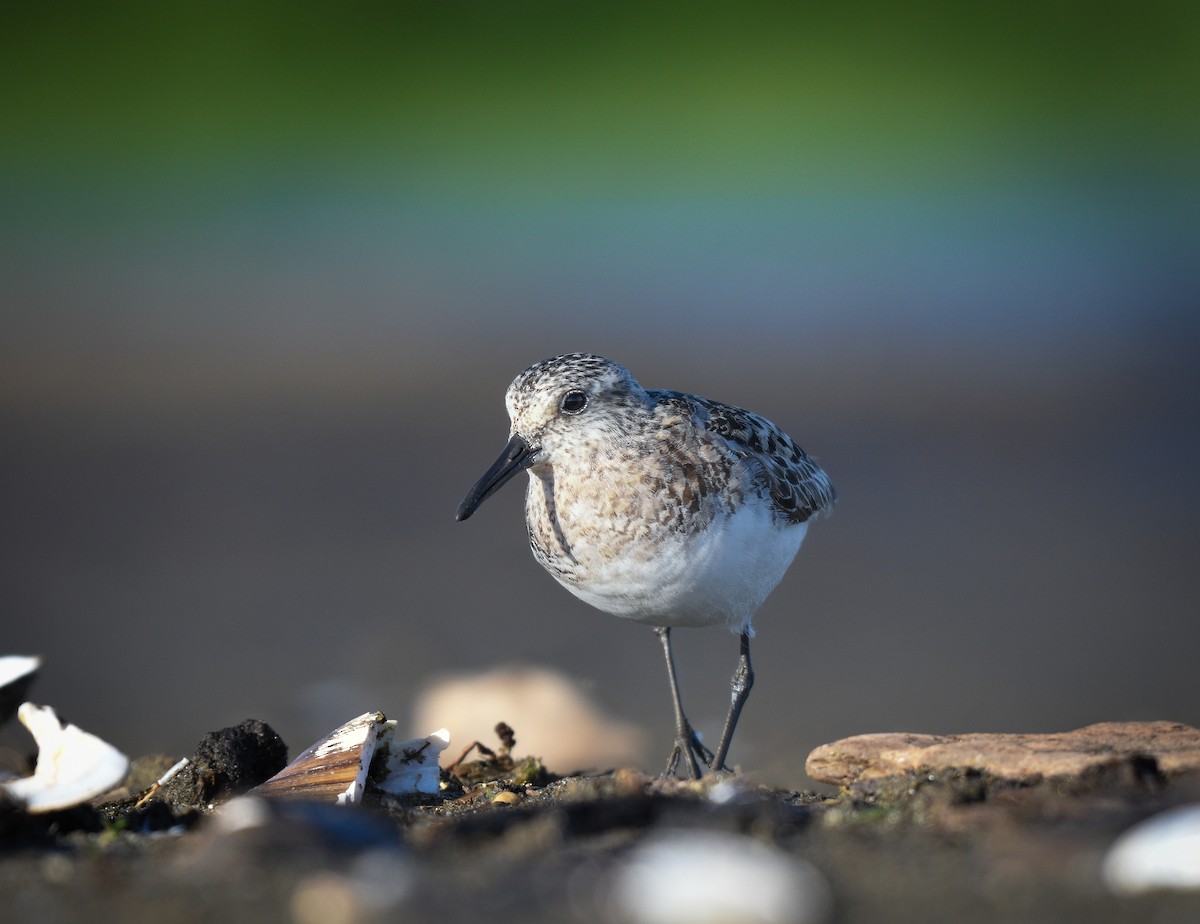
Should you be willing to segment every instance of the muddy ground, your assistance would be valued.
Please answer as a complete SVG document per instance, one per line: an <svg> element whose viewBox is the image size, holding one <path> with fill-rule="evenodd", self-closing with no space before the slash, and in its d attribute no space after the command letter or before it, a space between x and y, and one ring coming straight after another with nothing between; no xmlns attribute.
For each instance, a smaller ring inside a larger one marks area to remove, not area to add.
<svg viewBox="0 0 1200 924"><path fill-rule="evenodd" d="M1117 770L1068 785L1054 780L1018 787L971 775L899 779L881 792L828 795L759 787L750 773L694 782L664 781L632 769L559 778L534 761L483 760L444 778L441 793L397 799L370 793L360 808L229 798L265 776L279 756L258 754L245 766L198 762L148 799L142 798L170 758L138 760L128 788L98 805L33 817L9 807L0 812L0 921L257 922L454 921L670 921L644 894L645 875L668 891L674 873L647 845L666 843L667 855L690 856L686 888L712 908L720 904L703 889L732 893L745 921L1200 922L1200 892L1118 897L1106 888L1100 871L1104 852L1122 829L1163 808L1200 799L1200 779ZM681 903L674 905L683 920L703 920ZM766 899L781 887L783 896L773 905ZM711 920L735 920L721 911Z"/></svg>

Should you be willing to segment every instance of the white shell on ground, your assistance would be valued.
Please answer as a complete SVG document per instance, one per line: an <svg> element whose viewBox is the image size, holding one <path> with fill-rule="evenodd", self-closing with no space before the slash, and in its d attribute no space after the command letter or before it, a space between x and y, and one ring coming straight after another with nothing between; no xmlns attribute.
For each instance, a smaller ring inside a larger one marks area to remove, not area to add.
<svg viewBox="0 0 1200 924"><path fill-rule="evenodd" d="M24 701L27 690L41 664L41 659L33 656L8 655L0 657L0 722L7 721L16 711L19 704Z"/></svg>
<svg viewBox="0 0 1200 924"><path fill-rule="evenodd" d="M450 740L444 728L427 737L401 742L394 741L396 722L387 720L382 712L368 712L342 725L309 747L275 776L250 791L261 796L331 802L341 805L357 804L369 786L393 794L438 792L438 757Z"/></svg>
<svg viewBox="0 0 1200 924"><path fill-rule="evenodd" d="M1200 890L1200 803L1166 810L1141 822L1122 834L1110 848L1104 860L1103 873L1107 886L1115 893L1128 895L1160 889Z"/></svg>
<svg viewBox="0 0 1200 924"><path fill-rule="evenodd" d="M68 808L85 802L112 789L124 779L129 767L128 758L113 746L71 724L63 726L52 708L23 703L18 711L18 717L34 737L39 749L36 769L32 776L0 784L0 790L21 803L32 814Z"/></svg>
<svg viewBox="0 0 1200 924"><path fill-rule="evenodd" d="M377 759L371 775L371 782L382 791L395 795L414 793L435 794L439 789L439 755L449 745L450 734L444 727L425 737L401 741L394 741L396 723L392 721L379 733L379 746L383 762Z"/></svg>
<svg viewBox="0 0 1200 924"><path fill-rule="evenodd" d="M40 667L41 662L40 658L33 656L6 655L0 657L0 690L5 689L11 684L32 674Z"/></svg>
<svg viewBox="0 0 1200 924"><path fill-rule="evenodd" d="M832 891L822 874L807 862L750 837L712 832L676 831L652 838L635 850L617 876L612 894L617 906L613 909L620 920L641 924L815 924L829 918Z"/></svg>

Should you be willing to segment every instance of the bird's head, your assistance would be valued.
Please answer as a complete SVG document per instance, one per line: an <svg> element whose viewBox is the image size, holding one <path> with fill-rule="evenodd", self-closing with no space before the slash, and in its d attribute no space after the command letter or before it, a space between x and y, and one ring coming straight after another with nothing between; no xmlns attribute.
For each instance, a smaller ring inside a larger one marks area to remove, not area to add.
<svg viewBox="0 0 1200 924"><path fill-rule="evenodd" d="M585 353L568 353L539 362L518 375L506 392L505 401L511 423L509 440L500 456L467 494L457 510L456 519L465 520L488 497L520 471L540 465L553 465L554 459L594 440L607 438L629 419L629 409L648 407L648 395L624 367L597 355Z"/></svg>

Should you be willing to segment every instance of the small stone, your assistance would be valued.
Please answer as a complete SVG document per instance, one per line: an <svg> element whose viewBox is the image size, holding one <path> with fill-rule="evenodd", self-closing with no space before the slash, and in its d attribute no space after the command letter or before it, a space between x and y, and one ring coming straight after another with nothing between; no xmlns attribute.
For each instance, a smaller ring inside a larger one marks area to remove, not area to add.
<svg viewBox="0 0 1200 924"><path fill-rule="evenodd" d="M855 736L817 747L809 756L805 767L810 776L821 782L870 790L879 781L909 776L953 772L975 772L1001 782L1031 784L1046 779L1081 781L1091 774L1127 770L1131 777L1167 778L1200 771L1200 730L1180 723L1158 722L1098 723L1071 732L1048 734L971 734L938 736L925 734L887 733Z"/></svg>
<svg viewBox="0 0 1200 924"><path fill-rule="evenodd" d="M483 673L466 673L436 678L425 686L414 708L414 728L447 726L453 739L465 743L472 741L494 742L496 721L502 717L515 731L521 753L537 755L545 766L561 773L588 767L604 767L627 762L640 762L647 750L646 732L635 726L608 716L574 680L558 672L540 667L509 666Z"/></svg>
<svg viewBox="0 0 1200 924"><path fill-rule="evenodd" d="M617 795L623 797L631 797L643 795L653 782L654 778L638 770L630 768L622 768L613 772L612 779L614 790Z"/></svg>

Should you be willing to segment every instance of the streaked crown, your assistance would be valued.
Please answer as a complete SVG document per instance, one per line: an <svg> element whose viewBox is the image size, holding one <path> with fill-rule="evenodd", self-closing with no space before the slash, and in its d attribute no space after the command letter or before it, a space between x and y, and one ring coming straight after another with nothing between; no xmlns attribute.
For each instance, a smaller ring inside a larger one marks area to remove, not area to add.
<svg viewBox="0 0 1200 924"><path fill-rule="evenodd" d="M623 366L597 355L588 353L567 353L534 364L516 377L506 392L505 401L514 433L522 436L533 446L541 445L558 433L611 424L626 409L648 407L649 400L646 392Z"/></svg>

